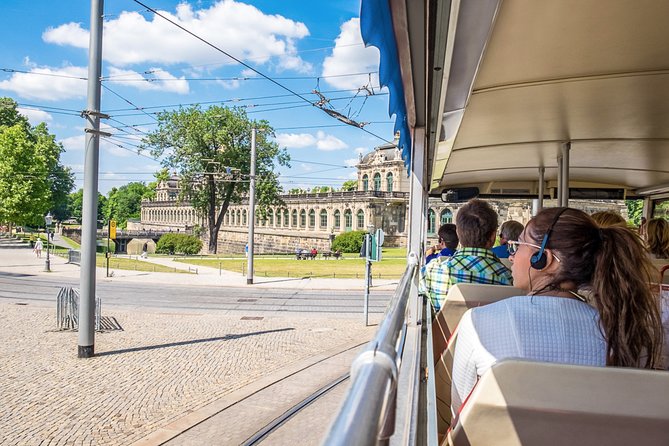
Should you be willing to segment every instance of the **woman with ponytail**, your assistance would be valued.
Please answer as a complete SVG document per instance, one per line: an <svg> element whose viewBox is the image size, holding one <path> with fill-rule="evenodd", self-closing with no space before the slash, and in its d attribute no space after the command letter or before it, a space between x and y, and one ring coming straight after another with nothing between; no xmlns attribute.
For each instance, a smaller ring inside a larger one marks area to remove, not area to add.
<svg viewBox="0 0 669 446"><path fill-rule="evenodd" d="M579 210L568 208L549 208L541 211L528 223L518 241L510 245L514 286L526 290L528 295L515 297L467 311L460 322L453 366L452 397L453 414L457 414L462 402L473 388L479 377L497 361L506 358L520 358L579 365L655 368L658 364L662 343L662 327L659 311L659 301L652 288L656 273L639 236L623 226L599 227L591 217Z"/></svg>

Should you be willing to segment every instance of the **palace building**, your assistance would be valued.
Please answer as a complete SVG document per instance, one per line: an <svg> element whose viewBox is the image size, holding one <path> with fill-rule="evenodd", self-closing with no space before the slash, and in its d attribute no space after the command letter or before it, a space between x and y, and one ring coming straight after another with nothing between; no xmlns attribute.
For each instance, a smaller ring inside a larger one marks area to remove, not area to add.
<svg viewBox="0 0 669 446"><path fill-rule="evenodd" d="M255 252L260 253L293 253L295 249L316 247L319 251L328 251L335 236L344 232L355 230L367 230L371 227L384 229L385 235L385 246L400 247L406 246L408 223L409 180L400 152L394 144L385 144L377 147L371 152L361 157L357 166L357 190L320 193L288 194L280 196L284 204L270 207L263 218L256 218L255 235ZM133 229L172 231L190 231L196 226L205 227L206 219L199 215L193 207L179 200L179 177L172 177L158 185L155 199L142 201L141 219ZM243 199L242 203L230 205L222 223L218 238L218 253L242 253L248 240L248 201ZM429 198L427 228L428 238L435 238L439 225L453 221L458 209L464 203L444 203L438 198ZM502 222L511 219L526 223L531 218L531 201L527 199L490 201ZM611 202L588 202L572 204L589 212L611 208ZM616 206L626 215L623 202ZM208 232L203 230L206 248Z"/></svg>

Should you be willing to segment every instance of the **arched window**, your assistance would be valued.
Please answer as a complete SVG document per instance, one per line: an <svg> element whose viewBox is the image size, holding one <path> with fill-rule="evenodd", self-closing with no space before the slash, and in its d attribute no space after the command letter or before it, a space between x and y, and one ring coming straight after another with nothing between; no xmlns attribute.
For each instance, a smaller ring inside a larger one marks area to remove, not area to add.
<svg viewBox="0 0 669 446"><path fill-rule="evenodd" d="M267 215L268 221L270 226L273 226L274 224L274 213L272 209L269 209Z"/></svg>
<svg viewBox="0 0 669 446"><path fill-rule="evenodd" d="M315 226L315 210L311 209L309 212L309 226L310 228L314 228Z"/></svg>
<svg viewBox="0 0 669 446"><path fill-rule="evenodd" d="M428 213L428 219L427 224L428 222L427 231L428 235L432 235L435 234L436 230L436 214L434 210L429 208Z"/></svg>
<svg viewBox="0 0 669 446"><path fill-rule="evenodd" d="M334 215L334 227L335 229L339 229L341 224L340 220L341 216L341 214L339 210L335 210Z"/></svg>
<svg viewBox="0 0 669 446"><path fill-rule="evenodd" d="M357 229L364 229L365 218L363 210L359 210L357 213Z"/></svg>
<svg viewBox="0 0 669 446"><path fill-rule="evenodd" d="M242 213L242 225L246 225L247 223L247 213L245 209Z"/></svg>
<svg viewBox="0 0 669 446"><path fill-rule="evenodd" d="M381 189L381 176L378 172L374 174L374 191L380 191Z"/></svg>
<svg viewBox="0 0 669 446"><path fill-rule="evenodd" d="M345 226L345 230L347 231L351 231L352 229L352 213L350 209L348 209L344 212Z"/></svg>
<svg viewBox="0 0 669 446"><path fill-rule="evenodd" d="M446 208L447 209L442 210L440 216L440 225L442 225L448 223L452 223L453 217L452 211L450 209Z"/></svg>
<svg viewBox="0 0 669 446"><path fill-rule="evenodd" d="M327 228L327 220L328 220L327 216L327 212L324 208L320 213L320 228Z"/></svg>
<svg viewBox="0 0 669 446"><path fill-rule="evenodd" d="M289 227L289 211L286 209L285 208L283 212L284 220L283 226L285 227Z"/></svg>
<svg viewBox="0 0 669 446"><path fill-rule="evenodd" d="M367 174L365 174L362 179L363 191L368 191L369 189L369 179Z"/></svg>
<svg viewBox="0 0 669 446"><path fill-rule="evenodd" d="M293 210L292 213L292 227L298 227L298 214L297 210Z"/></svg>
<svg viewBox="0 0 669 446"><path fill-rule="evenodd" d="M387 188L387 192L392 192L393 190L393 174L389 172L386 177Z"/></svg>
<svg viewBox="0 0 669 446"><path fill-rule="evenodd" d="M300 227L306 227L306 212L304 209L300 211Z"/></svg>

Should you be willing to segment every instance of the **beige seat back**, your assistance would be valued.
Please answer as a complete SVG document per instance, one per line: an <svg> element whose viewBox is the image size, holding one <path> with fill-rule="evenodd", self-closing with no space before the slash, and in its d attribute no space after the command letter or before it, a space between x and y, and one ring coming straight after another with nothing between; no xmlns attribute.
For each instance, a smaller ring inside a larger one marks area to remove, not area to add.
<svg viewBox="0 0 669 446"><path fill-rule="evenodd" d="M450 426L451 414L451 375L456 338L454 332L462 316L467 309L476 307L495 302L512 296L525 294L525 292L517 288L508 286L462 283L454 285L450 288L441 311L436 316L432 327L435 368L435 389L437 401L438 432L444 436Z"/></svg>
<svg viewBox="0 0 669 446"><path fill-rule="evenodd" d="M504 259L499 259L501 263L505 266L506 266L510 271L512 267L512 263L509 258L502 258Z"/></svg>
<svg viewBox="0 0 669 446"><path fill-rule="evenodd" d="M666 445L669 441L669 373L626 368L574 366L513 360L504 360L495 365L482 377L462 409L455 425L448 435L448 444L454 446L505 445L593 445L598 444L610 446L651 445Z"/></svg>

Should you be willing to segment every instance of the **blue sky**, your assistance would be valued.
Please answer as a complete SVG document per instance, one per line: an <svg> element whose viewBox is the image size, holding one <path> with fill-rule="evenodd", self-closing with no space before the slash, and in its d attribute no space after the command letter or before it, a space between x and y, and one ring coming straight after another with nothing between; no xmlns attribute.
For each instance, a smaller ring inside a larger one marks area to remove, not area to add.
<svg viewBox="0 0 669 446"><path fill-rule="evenodd" d="M392 123L387 114L388 97L378 87L378 49L363 47L358 29L359 1L265 1L205 0L201 1L141 0L207 40L312 101L318 100L310 91L319 89L337 111L359 122L371 122L362 130L347 126L257 75L130 0L108 0L105 5L105 24L103 40L103 83L102 110L113 117L105 123L114 137L101 141L99 190L103 192L131 181L151 181L160 164L136 153L142 134L156 128L153 113L182 104L214 102L219 104L245 106L250 118L267 119L276 130L278 144L287 148L293 159L292 168L280 170L284 189L322 185L340 186L344 180L355 177L354 165L360 152L366 152L392 138ZM60 160L74 170L78 188L83 184L83 120L77 113L86 107L86 80L88 55L89 0L2 0L0 28L0 95L14 98L33 124L44 121L66 148Z"/></svg>

